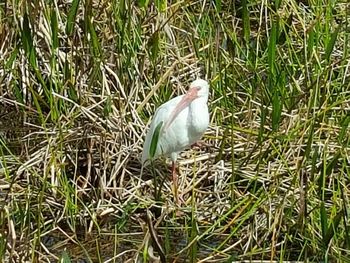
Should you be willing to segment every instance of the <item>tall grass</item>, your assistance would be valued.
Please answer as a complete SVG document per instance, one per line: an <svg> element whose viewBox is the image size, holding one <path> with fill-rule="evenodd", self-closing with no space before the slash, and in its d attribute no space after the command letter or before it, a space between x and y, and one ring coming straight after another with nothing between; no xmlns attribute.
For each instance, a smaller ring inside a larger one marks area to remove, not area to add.
<svg viewBox="0 0 350 263"><path fill-rule="evenodd" d="M288 260L333 262L350 260L349 189L349 119L350 104L349 79L349 3L340 0L230 1L92 1L24 1L0 2L0 261L65 262L84 260L92 262L125 262L130 259L142 261L230 262L236 260ZM188 150L180 156L179 192L185 202L179 209L174 202L169 169L163 160L154 161L153 169L145 169L140 183L140 155L147 126L157 106L175 95L182 94L196 76L210 80L210 127L204 136L205 146Z"/></svg>

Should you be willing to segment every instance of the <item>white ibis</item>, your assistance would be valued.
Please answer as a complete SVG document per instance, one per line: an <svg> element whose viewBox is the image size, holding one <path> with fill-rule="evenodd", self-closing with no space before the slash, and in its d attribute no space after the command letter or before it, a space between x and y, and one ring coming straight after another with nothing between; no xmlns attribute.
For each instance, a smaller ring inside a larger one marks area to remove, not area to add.
<svg viewBox="0 0 350 263"><path fill-rule="evenodd" d="M179 152L190 146L200 139L208 127L209 121L209 115L207 103L209 92L209 86L208 82L202 79L197 79L191 83L190 87L186 94L178 96L161 105L156 111L145 139L142 155L142 164L144 165L146 161L156 158L161 155L170 157L172 161L172 176L174 184L175 200L178 204L178 198L177 189L178 185L176 171L176 162Z"/></svg>

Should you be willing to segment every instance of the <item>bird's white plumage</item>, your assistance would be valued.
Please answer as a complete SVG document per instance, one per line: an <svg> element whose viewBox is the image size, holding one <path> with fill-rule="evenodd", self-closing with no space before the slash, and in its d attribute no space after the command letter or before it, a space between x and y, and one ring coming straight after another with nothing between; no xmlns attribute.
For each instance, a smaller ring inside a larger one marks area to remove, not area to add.
<svg viewBox="0 0 350 263"><path fill-rule="evenodd" d="M161 155L170 156L172 161L176 161L179 152L199 140L208 127L209 121L209 114L207 105L209 90L209 85L206 80L198 79L190 84L190 88L196 88L196 97L191 100L188 105L178 112L179 105L186 99L187 94L176 97L161 105L157 110L152 121L148 132L145 139L142 155L142 163L150 159L150 146L154 132L159 123L163 121L163 124L159 134L158 142L154 158L155 158Z"/></svg>

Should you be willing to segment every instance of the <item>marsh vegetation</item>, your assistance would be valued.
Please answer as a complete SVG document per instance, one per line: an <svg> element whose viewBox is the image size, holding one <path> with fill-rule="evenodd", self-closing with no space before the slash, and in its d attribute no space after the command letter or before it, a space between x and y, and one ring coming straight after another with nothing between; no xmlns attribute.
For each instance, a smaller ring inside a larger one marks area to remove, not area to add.
<svg viewBox="0 0 350 263"><path fill-rule="evenodd" d="M347 0L204 1L56 0L19 1L0 2L0 262L71 262L206 262L231 262L237 260L294 260L320 262L350 261L350 180L350 77L349 40L350 5ZM171 189L170 170L165 160L159 160L140 177L142 144L148 124L156 108L168 99L185 92L189 83L199 76L210 81L210 126L203 138L204 144L182 153L179 159L179 192L184 202L180 208L175 205ZM162 185L158 198L154 198L154 175Z"/></svg>

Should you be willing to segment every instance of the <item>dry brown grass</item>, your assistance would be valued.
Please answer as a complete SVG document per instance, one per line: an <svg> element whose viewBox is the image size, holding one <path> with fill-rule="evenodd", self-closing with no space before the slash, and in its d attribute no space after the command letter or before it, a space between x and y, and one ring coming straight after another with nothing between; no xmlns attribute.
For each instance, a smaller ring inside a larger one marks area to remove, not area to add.
<svg viewBox="0 0 350 263"><path fill-rule="evenodd" d="M329 5L320 0L318 5L301 1L287 0L275 11L275 4L258 1L245 5L245 1L222 1L221 9L214 2L184 1L168 4L166 12L159 12L153 3L144 9L134 2L104 1L80 2L71 32L66 29L72 4L60 1L49 2L37 1L0 4L0 214L0 260L19 262L47 262L70 259L75 262L126 262L159 261L163 252L169 262L229 262L242 259L344 261L349 260L349 170L350 154L348 129L350 108L348 39L349 5L338 0ZM184 151L179 159L180 187L184 204L177 208L173 201L169 168L164 160L158 160L153 170L149 166L140 178L140 155L147 126L156 107L168 99L185 91L188 84L197 76L211 80L210 110L211 118L210 126L203 139L205 145ZM269 60L273 52L270 41L278 17L279 29L274 60ZM154 172L163 183L160 201L154 199ZM29 20L29 28L22 23ZM250 43L245 42L248 33Z"/></svg>

